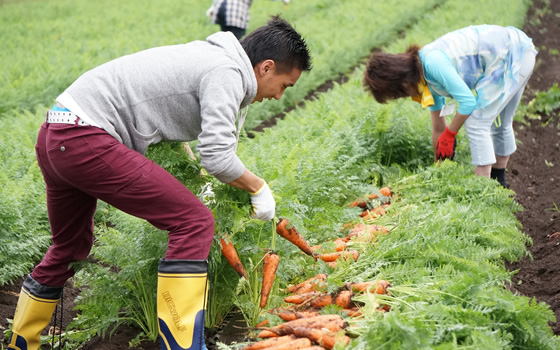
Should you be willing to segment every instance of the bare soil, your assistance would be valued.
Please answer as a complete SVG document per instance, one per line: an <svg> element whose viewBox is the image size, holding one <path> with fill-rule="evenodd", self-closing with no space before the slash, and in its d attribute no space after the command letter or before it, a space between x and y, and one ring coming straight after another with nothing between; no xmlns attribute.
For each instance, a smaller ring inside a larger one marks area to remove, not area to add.
<svg viewBox="0 0 560 350"><path fill-rule="evenodd" d="M528 247L532 256L513 263L507 263L508 270L519 270L514 276L510 288L519 294L535 298L539 301L547 303L560 321L560 232L560 125L559 110L550 115L544 115L541 120L535 120L526 125L516 123L515 127L519 144L517 152L511 157L507 172L507 180L515 194L515 198L525 209L516 215L523 227L523 232L532 238L534 244ZM532 39L539 51L537 58L537 65L525 92L524 103L528 103L538 91L547 91L555 83L560 83L560 55L555 50L560 50L560 0L535 0L529 12L524 30ZM130 349L128 343L140 330L127 327L121 327L108 339L95 338L85 346L85 350L113 350ZM227 344L234 340L243 340L245 333L237 315L233 314L228 317L221 329L207 331L207 341L209 349L215 348L214 343L218 340ZM23 277L10 285L0 286L0 332L8 328L7 319L13 317ZM75 298L79 292L68 283L64 291L62 319L62 326L66 327L77 314L73 309ZM160 346L159 341L155 343L146 343L131 349L142 350L159 350ZM275 125L275 120L284 116L278 115L254 130L257 131ZM555 335L560 335L560 322L555 322L550 325ZM327 84L308 96L311 98L333 84ZM555 118L546 127L543 123L551 118ZM548 7L551 11L541 11ZM5 347L7 342L0 343Z"/></svg>

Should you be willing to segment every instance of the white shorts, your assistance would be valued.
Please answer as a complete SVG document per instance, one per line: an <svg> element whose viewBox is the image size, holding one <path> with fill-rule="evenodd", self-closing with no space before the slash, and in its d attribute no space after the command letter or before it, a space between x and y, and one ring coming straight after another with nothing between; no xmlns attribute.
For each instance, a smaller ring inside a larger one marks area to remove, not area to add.
<svg viewBox="0 0 560 350"><path fill-rule="evenodd" d="M492 165L496 163L496 156L506 157L514 153L516 149L514 133L512 125L514 115L522 96L526 85L532 73L535 63L535 54L533 50L526 50L521 63L522 68L519 73L520 80L519 88L504 99L503 107L496 109L500 111L497 115L491 115L477 114L476 117L472 115L465 121L465 127L470 146L472 162L473 165L480 166Z"/></svg>

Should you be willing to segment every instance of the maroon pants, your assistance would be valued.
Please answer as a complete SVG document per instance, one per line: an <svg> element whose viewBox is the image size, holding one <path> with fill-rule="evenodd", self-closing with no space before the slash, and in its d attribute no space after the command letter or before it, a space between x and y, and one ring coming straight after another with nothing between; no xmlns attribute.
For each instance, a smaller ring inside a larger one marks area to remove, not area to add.
<svg viewBox="0 0 560 350"><path fill-rule="evenodd" d="M41 284L55 287L62 286L74 273L69 264L87 258L93 243L93 219L98 198L133 216L145 219L159 229L168 231L169 239L165 259L182 259L203 260L208 257L214 233L214 219L210 210L180 182L165 170L139 153L126 147L102 129L94 127L44 123L39 132L36 147L37 159L46 183L48 215L52 233L52 244L42 261L32 272L32 277Z"/></svg>

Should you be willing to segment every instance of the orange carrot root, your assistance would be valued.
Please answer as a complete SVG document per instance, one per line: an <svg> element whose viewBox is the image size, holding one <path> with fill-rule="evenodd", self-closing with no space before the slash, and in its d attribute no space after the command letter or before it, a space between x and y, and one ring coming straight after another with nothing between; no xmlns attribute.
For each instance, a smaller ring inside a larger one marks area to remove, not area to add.
<svg viewBox="0 0 560 350"><path fill-rule="evenodd" d="M289 296L288 296L283 300L287 303L297 304L301 304L313 298L319 297L320 296L324 294L320 292L306 292L308 293L296 294Z"/></svg>
<svg viewBox="0 0 560 350"><path fill-rule="evenodd" d="M286 342L275 345L265 348L263 349L270 350L288 350L301 349L306 348L311 346L312 344L311 340L307 338L297 338L296 336L296 339L290 340Z"/></svg>
<svg viewBox="0 0 560 350"><path fill-rule="evenodd" d="M321 281L325 281L327 276L325 275L327 274L317 274L317 275L308 279L293 286L290 286L288 289L289 292L292 293L302 286L307 283L317 283Z"/></svg>
<svg viewBox="0 0 560 350"><path fill-rule="evenodd" d="M269 323L270 322L266 319L260 322L256 325L256 328L262 328L268 325Z"/></svg>
<svg viewBox="0 0 560 350"><path fill-rule="evenodd" d="M273 346L289 342L296 339L296 335L290 334L292 335L281 336L283 337L277 337L271 338L253 343L250 344L245 347L244 350L259 350Z"/></svg>
<svg viewBox="0 0 560 350"><path fill-rule="evenodd" d="M352 291L347 290L343 290L338 293L335 297L333 301L334 304L344 309L346 309L350 308L352 304L352 300L351 299L353 295Z"/></svg>
<svg viewBox="0 0 560 350"><path fill-rule="evenodd" d="M389 187L384 187L379 190L379 191L382 195L388 197L392 197L392 192Z"/></svg>
<svg viewBox="0 0 560 350"><path fill-rule="evenodd" d="M392 286L389 281L383 280L375 280L377 281L360 282L356 282L348 284L349 289L355 292L368 292L378 294L387 294L387 288Z"/></svg>
<svg viewBox="0 0 560 350"><path fill-rule="evenodd" d="M353 257L354 261L357 261L359 256L359 252L356 250L344 250L346 251L342 251L333 253L320 254L318 257L322 260L326 262L331 262L335 261L339 259L345 260Z"/></svg>
<svg viewBox="0 0 560 350"><path fill-rule="evenodd" d="M278 254L274 252L267 252L263 260L263 274L261 296L260 303L260 307L263 308L266 306L272 285L274 281L280 258Z"/></svg>
<svg viewBox="0 0 560 350"><path fill-rule="evenodd" d="M277 233L282 237L286 239L301 249L302 251L311 256L313 256L313 252L307 241L299 233L295 228L295 227L290 224L288 220L282 218L278 223L276 229Z"/></svg>
<svg viewBox="0 0 560 350"><path fill-rule="evenodd" d="M328 315L320 315L312 317L293 320L267 329L263 337L283 336L291 333L295 327L301 327L321 329L326 329L333 332L337 332L349 326L348 323L339 315L334 315L330 314ZM259 333L259 337L263 338L262 334L264 330Z"/></svg>
<svg viewBox="0 0 560 350"><path fill-rule="evenodd" d="M328 349L333 349L337 343L341 343L346 345L350 342L350 338L345 335L338 334L320 329L307 328L303 327L295 327L292 332L298 337L303 337L307 338L313 342Z"/></svg>
<svg viewBox="0 0 560 350"><path fill-rule="evenodd" d="M248 279L246 271L242 263L232 242L227 234L224 234L224 237L220 239L222 253L227 260L234 269L239 275L241 277Z"/></svg>

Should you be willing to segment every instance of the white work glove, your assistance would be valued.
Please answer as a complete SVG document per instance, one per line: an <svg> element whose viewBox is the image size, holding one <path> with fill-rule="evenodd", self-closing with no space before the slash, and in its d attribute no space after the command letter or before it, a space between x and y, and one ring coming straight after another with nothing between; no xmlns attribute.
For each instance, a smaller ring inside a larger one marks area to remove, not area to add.
<svg viewBox="0 0 560 350"><path fill-rule="evenodd" d="M253 209L251 214L251 218L263 220L267 221L273 219L275 215L275 208L276 204L271 191L265 180L263 185L256 193L251 193L251 202Z"/></svg>
<svg viewBox="0 0 560 350"><path fill-rule="evenodd" d="M206 16L211 19L212 19L213 14L214 10L214 6L212 6L214 5L210 6L206 12Z"/></svg>

